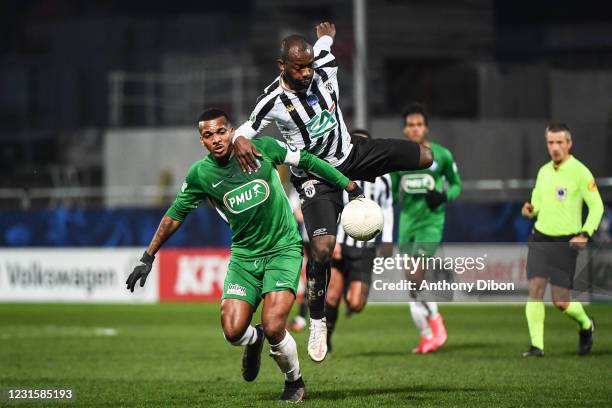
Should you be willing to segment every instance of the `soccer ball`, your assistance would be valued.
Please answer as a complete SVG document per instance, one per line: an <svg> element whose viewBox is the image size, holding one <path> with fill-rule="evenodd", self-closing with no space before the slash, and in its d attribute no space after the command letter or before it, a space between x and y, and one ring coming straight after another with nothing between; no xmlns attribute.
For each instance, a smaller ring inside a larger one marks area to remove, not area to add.
<svg viewBox="0 0 612 408"><path fill-rule="evenodd" d="M343 209L341 217L341 224L347 234L356 240L367 241L378 235L382 230L384 221L381 207L375 201L365 198L358 198L349 202Z"/></svg>

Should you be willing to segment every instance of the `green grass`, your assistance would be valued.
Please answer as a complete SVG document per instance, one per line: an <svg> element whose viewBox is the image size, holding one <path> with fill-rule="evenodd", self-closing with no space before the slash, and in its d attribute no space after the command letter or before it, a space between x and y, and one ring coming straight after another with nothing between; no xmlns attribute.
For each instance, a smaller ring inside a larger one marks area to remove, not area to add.
<svg viewBox="0 0 612 408"><path fill-rule="evenodd" d="M524 359L519 356L529 343L522 307L510 305L441 306L449 331L449 341L443 349L433 355L417 356L410 353L418 338L406 306L377 306L371 305L362 314L339 320L332 356L319 366L308 360L305 351L306 333L296 335L308 397L307 406L361 407L366 406L464 406L542 407L610 406L612 392L612 306L597 305L586 308L597 322L596 342L591 356L576 356L577 337L575 324L548 306L545 334L546 357L542 359ZM273 360L264 355L260 377L253 383L244 383L240 373L241 349L226 344L220 331L218 305L189 304L141 305L44 305L0 304L0 387L72 388L76 390L76 402L36 404L31 406L140 406L144 407L201 406L252 407L270 405L282 389L282 378ZM114 328L116 336L95 335L95 328Z"/></svg>

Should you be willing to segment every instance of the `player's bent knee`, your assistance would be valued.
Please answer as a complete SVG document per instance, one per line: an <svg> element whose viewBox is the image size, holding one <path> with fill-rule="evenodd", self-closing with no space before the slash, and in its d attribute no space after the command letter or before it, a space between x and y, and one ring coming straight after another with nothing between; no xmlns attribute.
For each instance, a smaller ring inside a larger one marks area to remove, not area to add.
<svg viewBox="0 0 612 408"><path fill-rule="evenodd" d="M366 304L366 300L362 298L351 300L348 302L348 306L352 312L357 313L361 312L364 308Z"/></svg>
<svg viewBox="0 0 612 408"><path fill-rule="evenodd" d="M234 344L240 341L244 334L246 330L246 327L228 327L224 326L223 329L223 333L225 340L231 344Z"/></svg>
<svg viewBox="0 0 612 408"><path fill-rule="evenodd" d="M556 308L561 311L563 311L567 309L569 305L569 301L565 300L553 300L553 303Z"/></svg>
<svg viewBox="0 0 612 408"><path fill-rule="evenodd" d="M329 235L315 237L311 242L311 255L313 260L320 263L326 263L330 261L332 257L333 251L335 244L335 236Z"/></svg>
<svg viewBox="0 0 612 408"><path fill-rule="evenodd" d="M265 319L262 323L262 327L265 335L268 340L271 344L275 344L279 342L284 337L285 329L285 319L278 317L274 317Z"/></svg>

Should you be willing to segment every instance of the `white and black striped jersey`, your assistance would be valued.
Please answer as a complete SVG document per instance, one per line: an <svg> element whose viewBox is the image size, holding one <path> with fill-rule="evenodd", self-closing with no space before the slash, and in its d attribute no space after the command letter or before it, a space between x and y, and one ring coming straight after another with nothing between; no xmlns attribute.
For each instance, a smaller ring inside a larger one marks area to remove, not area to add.
<svg viewBox="0 0 612 408"><path fill-rule="evenodd" d="M237 129L234 134L252 138L271 122L275 122L287 144L309 151L335 167L341 164L348 156L352 148L349 134L339 104L339 91L337 78L338 64L331 50L333 39L329 36L322 36L313 47L315 56L313 80L306 92L297 92L285 89L281 84L280 76L264 90L263 94L259 96L255 107L248 120ZM293 167L292 172L297 175L305 175Z"/></svg>
<svg viewBox="0 0 612 408"><path fill-rule="evenodd" d="M393 243L393 234L394 216L391 179L389 175L385 175L377 177L373 183L365 181L357 182L361 187L366 198L373 200L381 206L383 212L384 220L383 230L379 236L374 238L367 243L372 244L376 242ZM340 226L337 231L336 242L342 244L353 247L363 247L365 243L354 239L346 234L343 228ZM345 190L343 194L344 205L348 204L348 195Z"/></svg>

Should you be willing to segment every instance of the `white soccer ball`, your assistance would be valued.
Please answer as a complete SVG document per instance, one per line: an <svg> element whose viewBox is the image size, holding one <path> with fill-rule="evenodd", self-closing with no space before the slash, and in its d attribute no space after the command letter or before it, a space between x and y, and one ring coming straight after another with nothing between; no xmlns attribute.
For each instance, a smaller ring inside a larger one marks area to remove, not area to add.
<svg viewBox="0 0 612 408"><path fill-rule="evenodd" d="M377 236L382 230L384 221L382 209L375 201L365 198L358 198L349 202L343 209L341 217L341 224L347 234L356 240L367 241Z"/></svg>

